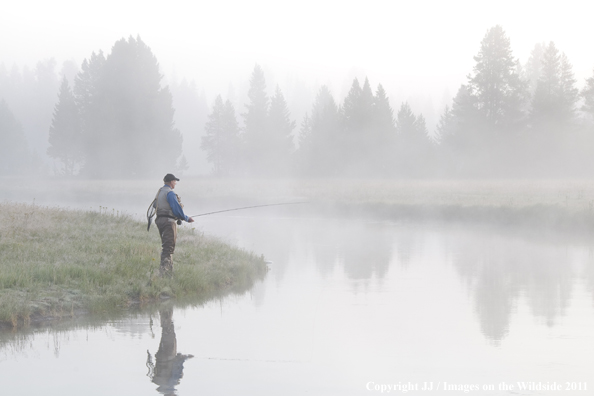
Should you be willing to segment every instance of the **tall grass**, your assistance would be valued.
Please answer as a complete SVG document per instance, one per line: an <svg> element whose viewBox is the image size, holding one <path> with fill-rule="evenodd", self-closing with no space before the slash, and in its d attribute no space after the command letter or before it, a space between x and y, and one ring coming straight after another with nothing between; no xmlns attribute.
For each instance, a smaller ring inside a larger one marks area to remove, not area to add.
<svg viewBox="0 0 594 396"><path fill-rule="evenodd" d="M0 207L0 322L18 326L41 318L74 315L84 312L98 313L120 311L133 304L149 302L160 298L198 296L218 293L225 290L242 289L266 273L266 264L262 258L186 228L180 228L174 257L175 273L172 279L159 278L160 239L155 229L146 233L146 225L114 212L77 211L4 202Z"/></svg>

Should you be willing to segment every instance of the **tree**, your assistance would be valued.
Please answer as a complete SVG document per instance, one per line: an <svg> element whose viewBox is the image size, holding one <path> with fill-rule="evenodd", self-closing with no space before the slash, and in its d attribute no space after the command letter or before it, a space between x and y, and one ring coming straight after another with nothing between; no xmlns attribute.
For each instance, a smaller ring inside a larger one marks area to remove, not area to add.
<svg viewBox="0 0 594 396"><path fill-rule="evenodd" d="M590 121L594 120L594 75L586 80L586 84L581 92L581 97L585 100L582 106L582 110L590 119Z"/></svg>
<svg viewBox="0 0 594 396"><path fill-rule="evenodd" d="M544 49L547 45L544 43L537 43L531 52L527 62L523 69L524 71L524 79L527 85L528 90L531 96L533 95L536 88L537 83L542 71L542 60Z"/></svg>
<svg viewBox="0 0 594 396"><path fill-rule="evenodd" d="M202 142L201 146L207 153L207 159L213 166L213 174L221 176L228 176L238 171L238 156L240 148L239 127L237 122L234 107L228 99L224 104L220 94L215 100L211 114L208 115L208 119L205 126L206 135L202 137Z"/></svg>
<svg viewBox="0 0 594 396"><path fill-rule="evenodd" d="M302 125L297 158L300 171L305 174L311 176L329 176L336 175L341 169L338 145L341 134L339 114L339 110L327 86L323 85L319 90L317 94L311 110L311 116L306 115Z"/></svg>
<svg viewBox="0 0 594 396"><path fill-rule="evenodd" d="M579 98L579 91L576 86L577 81L576 81L572 66L564 52L561 54L560 75L560 86L561 104L560 115L563 120L569 123L575 120L576 109L576 105Z"/></svg>
<svg viewBox="0 0 594 396"><path fill-rule="evenodd" d="M290 119L290 113L283 95L279 87L277 86L275 93L271 100L268 117L268 121L269 135L267 145L269 151L267 157L270 165L266 167L269 174L286 174L289 170L294 150L294 146L292 132L296 126L296 122Z"/></svg>
<svg viewBox="0 0 594 396"><path fill-rule="evenodd" d="M83 67L76 84L84 83L83 86L75 86L75 91L82 104L83 124L86 143L86 160L84 171L91 177L142 177L166 173L168 169L175 169L177 161L181 154L182 137L179 131L174 127L172 98L168 87L161 87L162 76L159 71L159 65L151 50L139 37L135 39L131 37L127 40L121 39L115 43L112 50L103 63L100 55Z"/></svg>
<svg viewBox="0 0 594 396"><path fill-rule="evenodd" d="M532 103L531 119L533 127L539 132L557 140L572 126L575 116L575 109L578 96L578 91L575 85L576 81L570 64L565 54L559 52L554 43L550 42L542 55L542 73L538 80Z"/></svg>
<svg viewBox="0 0 594 396"><path fill-rule="evenodd" d="M393 110L383 86L379 84L374 97L373 106L373 123L372 134L373 143L372 154L370 158L373 162L372 166L375 172L386 174L390 172L393 163L392 156L395 149L396 130Z"/></svg>
<svg viewBox="0 0 594 396"><path fill-rule="evenodd" d="M74 96L71 90L66 77L64 77L58 95L58 101L55 108L49 134L49 142L50 146L47 151L48 155L52 158L58 159L62 162L63 168L62 172L66 175L72 176L77 172L82 162L83 156L81 142L81 126L80 119Z"/></svg>
<svg viewBox="0 0 594 396"><path fill-rule="evenodd" d="M0 174L5 175L24 174L29 161L29 154L27 146L27 141L20 124L16 119L3 98L0 102Z"/></svg>
<svg viewBox="0 0 594 396"><path fill-rule="evenodd" d="M344 169L346 173L359 176L370 173L374 166L370 162L370 158L373 158L376 153L377 142L375 138L374 111L374 97L367 77L362 88L355 77L342 107L342 132L343 136L339 144Z"/></svg>
<svg viewBox="0 0 594 396"><path fill-rule="evenodd" d="M396 121L397 155L397 172L402 175L411 176L419 176L426 173L427 166L430 160L432 142L427 131L425 119L423 115L415 116L412 111L409 105L405 102L401 106L397 114Z"/></svg>
<svg viewBox="0 0 594 396"><path fill-rule="evenodd" d="M532 102L532 112L531 117L538 127L548 123L557 118L557 112L559 108L560 94L560 57L559 52L553 42L546 46L542 56L541 69L541 73L538 79Z"/></svg>
<svg viewBox="0 0 594 396"><path fill-rule="evenodd" d="M509 39L501 27L498 25L488 30L481 43L480 51L474 58L476 63L469 78L468 86L476 100L476 106L484 120L484 124L489 130L500 132L518 126L523 116L521 108L526 96L525 87L516 70L516 62L513 58Z"/></svg>
<svg viewBox="0 0 594 396"><path fill-rule="evenodd" d="M269 99L266 93L266 87L264 75L262 68L256 64L252 73L248 94L249 102L246 106L246 112L242 114L244 121L243 137L245 142L243 159L248 172L259 174L265 173L267 164L265 159L267 155L267 147L268 113Z"/></svg>

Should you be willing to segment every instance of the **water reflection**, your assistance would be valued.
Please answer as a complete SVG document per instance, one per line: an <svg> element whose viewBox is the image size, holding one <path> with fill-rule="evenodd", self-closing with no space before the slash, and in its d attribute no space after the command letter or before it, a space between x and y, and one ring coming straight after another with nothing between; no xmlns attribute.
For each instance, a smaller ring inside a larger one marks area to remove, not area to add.
<svg viewBox="0 0 594 396"><path fill-rule="evenodd" d="M451 246L454 265L474 299L475 308L483 334L497 344L508 335L511 317L521 301L525 302L536 319L551 328L560 316L564 315L570 299L575 277L572 259L568 254L565 246L545 241L529 241L494 233L466 237L466 243Z"/></svg>
<svg viewBox="0 0 594 396"><path fill-rule="evenodd" d="M173 305L169 303L165 303L159 308L160 322L162 332L158 350L154 357L154 363L152 354L147 349L147 366L149 370L147 375L153 383L158 385L157 391L161 394L169 396L177 395L175 387L179 385L180 381L183 376L184 362L188 359L193 357L193 355L177 353L177 342L173 318Z"/></svg>
<svg viewBox="0 0 594 396"><path fill-rule="evenodd" d="M305 259L312 262L322 277L330 276L337 269L354 282L350 283L351 292L356 293L371 279L382 285L385 279L398 271L405 273L432 261L439 266L451 264L469 293L482 334L496 345L508 336L512 317L520 304L525 304L537 322L551 328L566 312L577 276L574 267L585 260L569 255L568 240L561 235L537 236L529 230L516 230L512 236L509 228L492 228L441 224L432 226L339 220L323 220L301 221L297 219L267 219L263 222L250 218L234 222L236 235L239 241L250 241L250 247L261 251L274 262L273 275L279 284L290 281L284 279L290 260L302 263ZM590 265L586 269L587 284L594 285L594 271ZM213 223L208 223L208 230L212 229Z"/></svg>

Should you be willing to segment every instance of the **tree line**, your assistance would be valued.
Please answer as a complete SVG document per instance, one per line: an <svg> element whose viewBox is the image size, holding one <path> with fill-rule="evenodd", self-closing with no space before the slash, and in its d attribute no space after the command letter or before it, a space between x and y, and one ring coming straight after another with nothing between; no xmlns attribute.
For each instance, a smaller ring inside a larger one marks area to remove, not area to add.
<svg viewBox="0 0 594 396"><path fill-rule="evenodd" d="M430 135L422 114L415 115L407 103L402 103L395 114L381 84L373 91L367 78L362 85L355 79L344 101L338 105L326 85L320 88L311 109L302 121L296 142L291 137L291 132L296 126L289 113L278 86L273 97L268 99L262 70L257 64L250 79L249 100L242 115L243 129L239 124L233 105L218 95L208 119L202 144L216 175L291 175L331 177L351 176L368 177L582 176L594 174L590 159L594 152L594 76L588 79L580 93L569 59L552 43L536 45L527 63L523 66L512 54L510 41L500 25L487 30L475 59L475 66L441 117L436 131Z"/></svg>
<svg viewBox="0 0 594 396"><path fill-rule="evenodd" d="M82 62L81 69L75 76L73 85L64 75L59 86L57 99L49 127L47 155L57 160L61 166L56 173L68 175L80 174L92 178L119 178L142 177L185 168L185 159L182 155L182 136L174 124L174 110L172 106L172 96L167 86L162 87L158 62L149 47L139 38L130 37L116 42L107 57L102 52L94 53ZM0 132L4 142L15 142L22 154L27 150L22 128L4 100L0 104ZM2 163L1 173L17 173L22 170L18 159L26 155L9 155ZM7 152L15 149L3 144Z"/></svg>
<svg viewBox="0 0 594 396"><path fill-rule="evenodd" d="M373 88L368 80L353 80L347 96L338 103L327 86L320 87L307 114L298 124L291 116L285 97L279 87L269 96L262 68L256 65L251 75L246 106L239 114L230 101L217 96L204 123L204 130L186 130L186 136L202 135L200 148L205 151L216 176L390 177L585 176L594 174L590 159L594 152L594 76L588 79L580 92L567 56L552 43L537 43L525 65L513 57L509 38L499 25L487 30L474 59L475 65L440 119L436 131L429 132L423 114L414 114L407 102L394 110L381 83ZM27 142L42 130L49 131L44 151L60 165L55 173L100 178L143 177L188 168L182 150L182 136L174 121L173 97L168 86L164 86L156 57L141 38L131 38L118 40L107 55L99 51L83 61L80 70L64 72L60 83L53 75L54 62L39 63L35 70L23 69L22 73L0 67L0 173L9 174L33 168L40 162ZM186 93L192 90L180 84L178 92Z"/></svg>

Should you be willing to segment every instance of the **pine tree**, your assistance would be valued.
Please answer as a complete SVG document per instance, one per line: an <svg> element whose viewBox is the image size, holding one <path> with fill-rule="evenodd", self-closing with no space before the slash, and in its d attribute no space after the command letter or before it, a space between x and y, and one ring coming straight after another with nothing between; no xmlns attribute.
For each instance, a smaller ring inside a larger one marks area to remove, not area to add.
<svg viewBox="0 0 594 396"><path fill-rule="evenodd" d="M582 106L582 110L587 116L590 120L590 122L594 121L594 75L586 80L586 85L582 90L580 94L584 101Z"/></svg>
<svg viewBox="0 0 594 396"><path fill-rule="evenodd" d="M340 143L340 149L344 168L346 173L359 176L368 174L374 171L375 162L370 160L375 157L377 153L377 141L374 114L375 99L368 80L366 77L363 87L360 87L358 80L354 79L353 83L342 107L343 129L343 137Z"/></svg>
<svg viewBox="0 0 594 396"><path fill-rule="evenodd" d="M579 97L579 91L576 86L577 81L573 72L573 68L566 55L562 52L561 56L560 71L560 96L561 94L560 113L561 119L566 123L571 123L574 121L576 113L576 107Z"/></svg>
<svg viewBox="0 0 594 396"><path fill-rule="evenodd" d="M268 118L268 140L267 145L269 150L266 157L268 158L269 164L266 168L268 174L283 175L289 173L294 147L292 132L296 126L296 122L290 119L290 113L283 95L278 85L274 95L271 99Z"/></svg>
<svg viewBox="0 0 594 396"><path fill-rule="evenodd" d="M0 102L0 175L21 175L26 173L27 167L29 160L29 154L27 145L27 141L20 124L16 119L3 98Z"/></svg>
<svg viewBox="0 0 594 396"><path fill-rule="evenodd" d="M161 78L158 62L150 49L139 37L135 39L131 37L127 40L122 39L115 43L111 52L103 63L101 54L96 56L83 68L76 81L75 92L77 99L83 103L80 109L84 120L83 127L86 143L86 161L84 170L89 175L95 177L141 177L161 174L175 168L177 161L181 154L182 139L180 133L174 126L172 100L168 87L161 87Z"/></svg>
<svg viewBox="0 0 594 396"><path fill-rule="evenodd" d="M242 114L244 121L243 138L245 143L244 147L245 151L243 157L247 171L252 174L261 174L266 172L266 162L264 159L267 154L266 147L269 98L266 93L266 87L264 75L262 68L256 64L252 73L248 94L249 102L246 106L246 112Z"/></svg>
<svg viewBox="0 0 594 396"><path fill-rule="evenodd" d="M519 124L523 116L522 108L526 95L526 87L517 73L516 62L512 55L509 39L501 27L498 25L488 30L481 43L480 51L474 58L476 63L470 76L468 85L473 95L476 99L476 106L484 120L485 127L493 131L504 131Z"/></svg>
<svg viewBox="0 0 594 396"><path fill-rule="evenodd" d="M527 88L530 95L533 95L536 88L537 83L542 71L542 60L544 49L547 45L544 43L537 43L531 52L527 62L523 69L524 73L523 75L524 79L527 84Z"/></svg>
<svg viewBox="0 0 594 396"><path fill-rule="evenodd" d="M401 106L397 114L396 123L397 151L396 170L400 175L409 176L419 176L425 173L429 159L431 143L426 126L425 118L421 115L417 116L414 115L409 105L405 102Z"/></svg>
<svg viewBox="0 0 594 396"><path fill-rule="evenodd" d="M339 140L342 136L340 127L339 110L327 86L321 86L317 94L316 98L312 106L311 116L306 115L302 124L298 154L298 158L299 168L302 173L309 176L332 176L337 174L341 170L342 164L340 158L339 145Z"/></svg>
<svg viewBox="0 0 594 396"><path fill-rule="evenodd" d="M83 155L81 143L81 124L77 106L72 92L69 85L68 80L64 76L58 95L58 101L55 108L49 134L49 142L50 146L47 151L49 157L60 160L63 166L62 173L68 176L72 176L78 171L83 159Z"/></svg>
<svg viewBox="0 0 594 396"><path fill-rule="evenodd" d="M543 53L542 62L542 72L537 84L532 103L532 110L531 117L535 128L548 131L548 133L553 132L557 134L571 126L575 115L575 108L578 96L578 91L575 85L576 81L573 74L572 67L565 54L559 52L553 42L550 42Z"/></svg>
<svg viewBox="0 0 594 396"><path fill-rule="evenodd" d="M232 175L238 172L238 156L240 148L239 128L232 103L228 99L224 104L220 95L218 95L214 102L212 112L208 115L208 119L205 128L206 134L202 139L201 147L207 152L207 159L213 166L213 174L220 176L225 176Z"/></svg>

